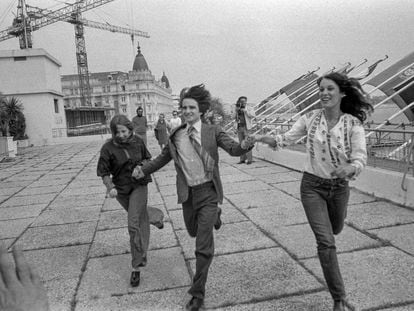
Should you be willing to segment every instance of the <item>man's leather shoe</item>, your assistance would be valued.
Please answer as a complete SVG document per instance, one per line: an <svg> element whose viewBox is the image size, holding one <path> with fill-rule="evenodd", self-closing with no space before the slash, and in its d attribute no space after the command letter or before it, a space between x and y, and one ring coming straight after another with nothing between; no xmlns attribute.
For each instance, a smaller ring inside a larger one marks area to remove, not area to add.
<svg viewBox="0 0 414 311"><path fill-rule="evenodd" d="M164 223L162 222L158 222L153 225L155 226L159 229L163 229L164 227Z"/></svg>
<svg viewBox="0 0 414 311"><path fill-rule="evenodd" d="M218 208L218 211L216 223L214 224L214 228L217 230L219 230L222 224L221 218L221 214L222 212L221 208Z"/></svg>
<svg viewBox="0 0 414 311"><path fill-rule="evenodd" d="M201 310L204 304L204 300L200 298L194 297L192 297L190 301L186 304L186 311L197 311Z"/></svg>
<svg viewBox="0 0 414 311"><path fill-rule="evenodd" d="M333 311L343 311L347 310L345 308L345 304L343 300L335 300L334 302Z"/></svg>
<svg viewBox="0 0 414 311"><path fill-rule="evenodd" d="M236 163L238 164L242 164L246 161L240 161L238 162Z"/></svg>
<svg viewBox="0 0 414 311"><path fill-rule="evenodd" d="M132 287L135 287L139 286L140 282L140 271L133 271L131 274L130 283Z"/></svg>
<svg viewBox="0 0 414 311"><path fill-rule="evenodd" d="M252 161L247 161L246 164L248 165L252 164Z"/></svg>

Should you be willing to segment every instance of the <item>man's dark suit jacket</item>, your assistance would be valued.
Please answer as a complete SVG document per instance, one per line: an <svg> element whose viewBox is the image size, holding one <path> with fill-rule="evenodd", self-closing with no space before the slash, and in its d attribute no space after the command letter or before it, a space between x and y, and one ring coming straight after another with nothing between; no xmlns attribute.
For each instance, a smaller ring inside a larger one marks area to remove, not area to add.
<svg viewBox="0 0 414 311"><path fill-rule="evenodd" d="M253 147L246 149L241 148L241 145L234 140L217 125L211 125L202 123L201 130L201 145L210 155L214 159L215 163L213 174L213 181L218 197L218 202L222 204L223 198L223 189L220 177L218 164L219 160L218 147L222 148L232 156L240 156L252 149ZM178 201L179 204L185 202L188 197L188 185L181 166L178 160L177 150L174 139L176 132L187 125L183 124L172 132L169 138L168 143L163 149L160 155L153 160L144 164L141 168L145 175L151 174L164 166L173 158L177 174L177 182L176 182Z"/></svg>

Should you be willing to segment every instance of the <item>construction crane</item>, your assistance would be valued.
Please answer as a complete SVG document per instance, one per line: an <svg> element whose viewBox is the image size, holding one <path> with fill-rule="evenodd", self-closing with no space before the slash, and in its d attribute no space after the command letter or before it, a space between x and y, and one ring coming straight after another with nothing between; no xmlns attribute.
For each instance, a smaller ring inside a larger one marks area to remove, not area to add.
<svg viewBox="0 0 414 311"><path fill-rule="evenodd" d="M91 21L82 18L81 13L91 9L113 1L115 0L81 0L56 10L49 10L27 5L24 0L18 0L17 15L10 27L0 32L0 42L15 37L19 37L20 49L32 48L33 43L32 38L32 32L41 28L59 21L65 21L73 24L75 28L75 34L76 56L79 81L79 87L82 106L91 106L91 94L89 80L89 74L84 33L84 26L131 35L131 39L134 40L134 36L149 38L148 33L138 30Z"/></svg>

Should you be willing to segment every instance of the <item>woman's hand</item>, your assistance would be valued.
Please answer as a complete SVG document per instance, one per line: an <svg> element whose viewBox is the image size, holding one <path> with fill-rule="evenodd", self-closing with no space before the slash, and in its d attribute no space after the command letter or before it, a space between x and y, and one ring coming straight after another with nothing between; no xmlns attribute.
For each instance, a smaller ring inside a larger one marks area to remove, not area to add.
<svg viewBox="0 0 414 311"><path fill-rule="evenodd" d="M116 188L113 188L109 191L108 196L111 198L115 198L117 195L118 194Z"/></svg>
<svg viewBox="0 0 414 311"><path fill-rule="evenodd" d="M335 169L331 174L332 177L343 178L352 177L356 172L356 168L352 165L344 165Z"/></svg>
<svg viewBox="0 0 414 311"><path fill-rule="evenodd" d="M136 179L139 179L145 177L145 175L142 171L141 167L139 165L135 167L132 173L132 177Z"/></svg>

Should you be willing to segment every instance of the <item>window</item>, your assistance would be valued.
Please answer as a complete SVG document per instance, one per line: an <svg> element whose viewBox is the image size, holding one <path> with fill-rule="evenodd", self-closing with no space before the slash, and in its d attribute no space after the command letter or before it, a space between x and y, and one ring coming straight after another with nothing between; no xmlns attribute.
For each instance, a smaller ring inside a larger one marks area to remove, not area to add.
<svg viewBox="0 0 414 311"><path fill-rule="evenodd" d="M126 105L122 105L121 108L121 109L123 113L127 113L127 109Z"/></svg>
<svg viewBox="0 0 414 311"><path fill-rule="evenodd" d="M110 92L110 86L108 84L107 88L107 92Z"/></svg>
<svg viewBox="0 0 414 311"><path fill-rule="evenodd" d="M121 99L122 102L125 102L125 96L122 96Z"/></svg>
<svg viewBox="0 0 414 311"><path fill-rule="evenodd" d="M14 57L14 61L26 61L26 56L17 56L19 57Z"/></svg>
<svg viewBox="0 0 414 311"><path fill-rule="evenodd" d="M102 87L102 92L105 93L105 86Z"/></svg>
<svg viewBox="0 0 414 311"><path fill-rule="evenodd" d="M125 85L121 85L122 92L123 91L125 91Z"/></svg>
<svg viewBox="0 0 414 311"><path fill-rule="evenodd" d="M54 99L54 109L55 113L59 113L59 108L58 99Z"/></svg>

